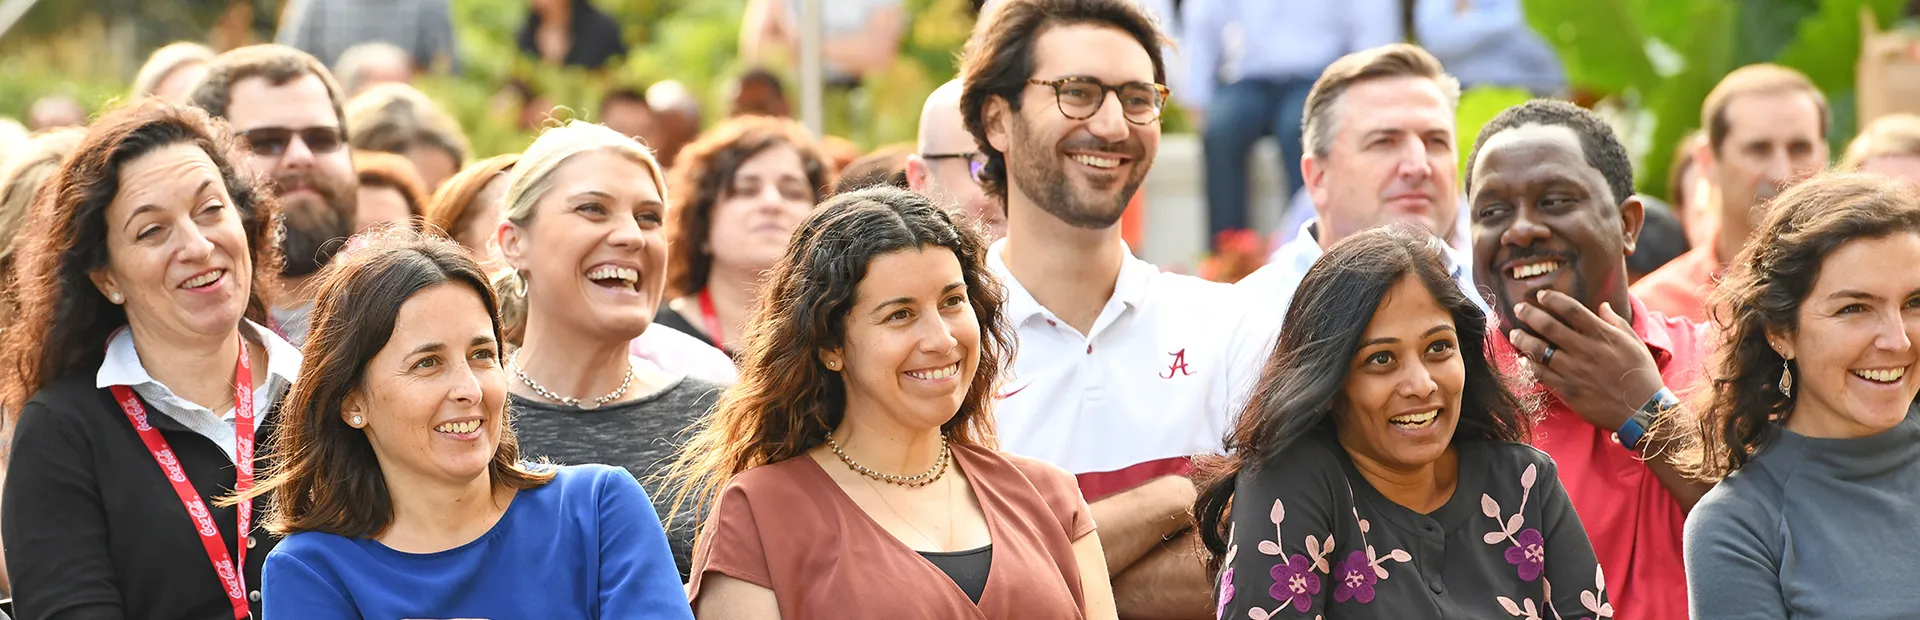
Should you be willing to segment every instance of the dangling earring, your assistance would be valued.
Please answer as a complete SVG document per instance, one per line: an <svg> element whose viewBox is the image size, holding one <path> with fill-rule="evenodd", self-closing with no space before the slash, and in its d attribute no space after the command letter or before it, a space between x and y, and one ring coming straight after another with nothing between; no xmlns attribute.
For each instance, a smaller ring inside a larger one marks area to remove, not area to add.
<svg viewBox="0 0 1920 620"><path fill-rule="evenodd" d="M1793 378L1790 366L1790 361L1783 359L1783 373L1778 383L1778 388L1782 395L1788 398L1792 398Z"/></svg>
<svg viewBox="0 0 1920 620"><path fill-rule="evenodd" d="M358 428L364 424L362 416L356 415L351 418L351 426Z"/></svg>

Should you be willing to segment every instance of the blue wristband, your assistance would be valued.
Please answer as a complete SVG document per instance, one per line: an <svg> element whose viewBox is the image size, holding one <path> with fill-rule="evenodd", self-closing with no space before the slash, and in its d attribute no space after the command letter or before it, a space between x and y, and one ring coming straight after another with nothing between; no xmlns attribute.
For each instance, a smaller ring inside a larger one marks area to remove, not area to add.
<svg viewBox="0 0 1920 620"><path fill-rule="evenodd" d="M1663 386L1642 405L1615 433L1620 444L1629 450L1637 450L1648 429L1658 417L1679 406L1679 400L1669 389Z"/></svg>

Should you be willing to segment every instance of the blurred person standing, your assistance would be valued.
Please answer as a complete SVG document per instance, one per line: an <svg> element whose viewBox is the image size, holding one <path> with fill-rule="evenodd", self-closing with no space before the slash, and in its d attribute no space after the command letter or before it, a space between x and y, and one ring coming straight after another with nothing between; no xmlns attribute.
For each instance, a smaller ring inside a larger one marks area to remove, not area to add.
<svg viewBox="0 0 1920 620"><path fill-rule="evenodd" d="M709 516L701 527L689 593L704 618L948 619L1116 618L1098 531L1069 473L1036 459L1001 452L992 433L991 400L1013 338L980 238L955 225L950 214L916 193L882 186L834 197L808 216L768 278L768 303L759 304L742 353L743 378L703 420L672 466L676 506L690 501Z"/></svg>
<svg viewBox="0 0 1920 620"><path fill-rule="evenodd" d="M703 123L700 102L682 83L674 80L664 80L649 87L646 92L647 105L655 112L654 133L645 136L643 142L654 149L660 162L671 169L678 166L678 154L683 147L698 137Z"/></svg>
<svg viewBox="0 0 1920 620"><path fill-rule="evenodd" d="M387 42L370 42L356 45L346 50L332 66L335 74L345 91L347 99L351 100L373 86L386 83L411 83L416 69L413 60L404 49Z"/></svg>
<svg viewBox="0 0 1920 620"><path fill-rule="evenodd" d="M643 490L626 471L602 465L558 467L524 461L507 406L508 376L501 366L500 318L484 273L451 242L408 231L389 231L348 253L323 272L308 365L286 405L275 467L259 486L241 496L272 506L262 521L287 539L268 556L262 572L267 618L342 618L493 617L687 619L692 617L673 569L664 535Z"/></svg>
<svg viewBox="0 0 1920 620"><path fill-rule="evenodd" d="M22 235L37 203L36 198L49 179L53 178L62 163L79 145L86 133L83 128L61 128L34 135L17 151L9 154L4 165L0 167L0 332L12 326L16 317L17 290L15 286L18 276L15 265L26 240Z"/></svg>
<svg viewBox="0 0 1920 620"><path fill-rule="evenodd" d="M232 127L247 155L238 163L269 185L285 217L280 247L286 260L280 271L269 326L296 345L303 343L314 294L306 285L309 278L327 263L354 229L358 184L350 152L346 147L346 121L339 87L326 67L309 54L286 46L268 44L240 48L223 53L209 65L208 74L195 89L191 102Z"/></svg>
<svg viewBox="0 0 1920 620"><path fill-rule="evenodd" d="M1394 0L1298 0L1290 2L1263 0L1187 0L1181 10L1184 17L1184 41L1190 67L1178 93L1182 104L1202 132L1203 164L1208 210L1208 240L1218 240L1222 231L1250 228L1249 202L1250 156L1256 140L1271 134L1279 143L1282 179L1280 196L1292 196L1303 183L1302 117L1316 76L1343 55L1403 40L1399 4Z"/></svg>
<svg viewBox="0 0 1920 620"><path fill-rule="evenodd" d="M501 223L494 238L511 269L495 286L520 300L519 346L504 358L511 384L509 400L522 449L527 458L547 458L563 464L603 463L623 467L647 485L658 515L676 520L667 536L680 576L687 575L698 515L671 513L657 476L672 457L673 440L711 408L721 389L719 385L666 370L631 355L631 343L651 329L666 287L670 238L665 234L668 198L666 176L642 145L603 126L576 121L544 132L507 174Z"/></svg>
<svg viewBox="0 0 1920 620"><path fill-rule="evenodd" d="M973 32L961 60L963 119L986 161L978 177L987 196L1006 205L1008 234L988 251L987 264L1006 289L1005 313L1018 335L1018 352L996 395L995 424L1006 451L1040 459L1073 473L1099 527L1118 608L1127 617L1197 617L1212 609L1211 590L1189 515L1195 496L1190 457L1218 452L1278 320L1253 311L1251 300L1231 286L1171 273L1135 257L1121 235L1120 219L1158 154L1166 94L1163 34L1133 0L1000 0Z"/></svg>
<svg viewBox="0 0 1920 620"><path fill-rule="evenodd" d="M600 123L622 134L639 141L644 145L653 146L647 141L655 135L657 122L654 113L641 90L623 87L609 91L602 99L598 109L597 117Z"/></svg>
<svg viewBox="0 0 1920 620"><path fill-rule="evenodd" d="M1567 83L1564 69L1554 50L1525 20L1523 0L1417 0L1414 10L1414 32L1420 45L1431 53L1467 88L1490 86L1522 88L1538 96L1550 96L1565 90Z"/></svg>
<svg viewBox="0 0 1920 620"><path fill-rule="evenodd" d="M1686 235L1688 249L1712 245L1719 225L1718 192L1711 177L1705 174L1703 165L1696 156L1702 145L1707 144L1705 131L1695 130L1686 136L1675 146L1674 163L1669 172L1668 186L1672 209Z"/></svg>
<svg viewBox="0 0 1920 620"><path fill-rule="evenodd" d="M842 172L833 190L833 194L846 193L878 185L888 185L903 189L910 189L906 177L906 160L914 150L912 145L903 143L884 146L866 154L848 165Z"/></svg>
<svg viewBox="0 0 1920 620"><path fill-rule="evenodd" d="M748 71L732 82L730 98L731 108L728 116L757 115L786 118L791 116L791 106L779 76L768 70L761 68Z"/></svg>
<svg viewBox="0 0 1920 620"><path fill-rule="evenodd" d="M193 88L205 75L207 66L216 55L213 50L202 44L182 41L170 44L155 50L138 71L133 82L131 93L135 98L152 95L177 103L187 103Z"/></svg>
<svg viewBox="0 0 1920 620"><path fill-rule="evenodd" d="M370 151L354 154L354 160L358 184L356 211L354 226L356 233L366 232L384 224L397 223L404 227L417 229L428 195L412 163L404 157L389 153Z"/></svg>
<svg viewBox="0 0 1920 620"><path fill-rule="evenodd" d="M31 131L40 131L63 127L84 127L87 123L86 110L71 96L57 94L38 97L29 107L26 128Z"/></svg>
<svg viewBox="0 0 1920 620"><path fill-rule="evenodd" d="M473 162L445 182L433 194L423 214L426 223L431 229L440 231L461 245L486 272L493 275L505 268L493 243L493 236L501 222L501 205L506 187L506 173L511 170L521 157L518 153L509 153Z"/></svg>
<svg viewBox="0 0 1920 620"><path fill-rule="evenodd" d="M516 34L516 43L523 54L548 64L594 69L601 69L617 58L627 56L628 50L618 23L611 17L593 6L589 0L530 0L529 13Z"/></svg>
<svg viewBox="0 0 1920 620"><path fill-rule="evenodd" d="M675 200L668 221L667 302L659 310L656 321L697 337L730 354L738 352L733 346L748 329L747 319L762 288L762 275L778 261L796 227L832 188L835 176L812 136L794 120L758 116L729 119L686 147L669 180Z"/></svg>
<svg viewBox="0 0 1920 620"><path fill-rule="evenodd" d="M837 0L820 3L822 36L821 53L824 68L823 132L829 135L853 135L864 126L862 116L866 102L853 94L864 82L893 69L910 20L903 0ZM806 34L801 18L803 0L748 0L739 35L739 56L749 65L797 69L801 60L800 43Z"/></svg>
<svg viewBox="0 0 1920 620"><path fill-rule="evenodd" d="M1764 214L1764 204L1794 182L1829 165L1829 147L1825 137L1832 117L1825 97L1804 74L1772 63L1745 66L1727 75L1706 97L1701 120L1708 139L1696 150L1696 158L1717 189L1718 205L1703 205L1719 212L1719 222L1712 243L1701 244L1635 283L1632 291L1653 311L1698 322L1708 321L1711 312L1705 303L1726 262L1736 255Z"/></svg>
<svg viewBox="0 0 1920 620"><path fill-rule="evenodd" d="M981 189L977 176L986 162L968 131L960 110L960 102L964 84L957 78L936 88L928 97L922 109L915 152L908 156L906 174L909 188L928 196L944 206L955 208L969 219L984 226L992 242L1006 235L1006 211L999 201L989 199Z"/></svg>
<svg viewBox="0 0 1920 620"><path fill-rule="evenodd" d="M344 109L351 147L361 151L378 151L403 155L412 161L427 191L431 192L465 165L468 154L468 143L458 123L435 102L408 84L388 83L375 86L348 101Z"/></svg>
<svg viewBox="0 0 1920 620"><path fill-rule="evenodd" d="M279 257L273 245L276 204L229 155L227 130L199 110L148 98L109 113L96 123L42 192L44 208L31 215L18 261L19 315L0 343L10 364L0 389L14 438L0 515L17 616L24 620L131 617L181 619L260 617L260 566L277 541L255 518L266 506L216 504L214 499L253 486L256 472L268 469L279 423L278 403L301 371L301 353L262 325Z"/></svg>
<svg viewBox="0 0 1920 620"><path fill-rule="evenodd" d="M1841 170L1868 172L1914 183L1920 184L1920 116L1909 114L1893 114L1876 119L1860 132L1849 145L1837 166Z"/></svg>
<svg viewBox="0 0 1920 620"><path fill-rule="evenodd" d="M409 53L414 66L437 71L458 71L461 63L452 17L452 0L287 0L274 42L308 52L327 66L335 66L349 49L362 43L385 42L399 47Z"/></svg>

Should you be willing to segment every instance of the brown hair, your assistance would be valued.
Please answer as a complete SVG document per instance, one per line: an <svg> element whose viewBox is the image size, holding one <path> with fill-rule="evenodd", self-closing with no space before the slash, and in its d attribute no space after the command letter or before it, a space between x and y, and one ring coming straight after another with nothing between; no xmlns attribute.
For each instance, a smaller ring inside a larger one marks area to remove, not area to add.
<svg viewBox="0 0 1920 620"><path fill-rule="evenodd" d="M1828 174L1799 183L1769 203L1767 216L1727 269L1725 278L1714 291L1707 304L1719 329L1706 372L1709 387L1697 395L1698 432L1682 455L1685 470L1703 480L1716 481L1741 468L1767 446L1769 423L1786 421L1795 399L1776 388L1789 362L1770 346L1767 331L1790 332L1796 329L1800 307L1812 291L1826 257L1849 242L1901 234L1920 234L1920 199L1898 181L1868 174Z"/></svg>
<svg viewBox="0 0 1920 620"><path fill-rule="evenodd" d="M344 537L372 537L384 531L392 522L394 508L381 467L365 431L348 425L341 415L345 400L363 385L367 364L389 343L401 307L420 291L446 282L470 288L486 304L498 349L500 322L492 291L477 264L450 240L405 229L389 229L367 236L367 246L342 253L320 273L310 335L304 347L301 371L282 407L280 431L261 483L242 495L221 499L228 506L241 498L272 497L263 526L279 535L316 531ZM547 483L554 474L550 471L533 471L522 465L510 419L503 407L501 434L488 471L495 488L530 489Z"/></svg>
<svg viewBox="0 0 1920 620"><path fill-rule="evenodd" d="M361 151L353 153L352 158L361 188L387 188L400 192L407 205L409 213L414 219L410 220L409 227L417 228L421 225L418 218L422 215L427 192L412 162L402 155L376 151Z"/></svg>
<svg viewBox="0 0 1920 620"><path fill-rule="evenodd" d="M307 75L317 76L326 88L338 121L344 131L346 124L342 101L342 90L326 67L306 52L290 47L274 44L260 44L233 49L217 56L209 65L207 74L192 93L191 102L216 118L226 118L231 104L231 92L234 85L247 79L257 77L264 78L271 85L280 86Z"/></svg>
<svg viewBox="0 0 1920 620"><path fill-rule="evenodd" d="M1756 95L1786 92L1798 92L1806 94L1815 102L1820 114L1820 132L1823 139L1831 123L1831 112L1823 93L1803 74L1793 69L1770 63L1761 63L1741 67L1728 74L1710 92L1703 103L1701 124L1706 130L1711 150L1717 155L1731 130L1725 111L1735 98L1744 95Z"/></svg>
<svg viewBox="0 0 1920 620"><path fill-rule="evenodd" d="M1696 146L1705 134L1697 129L1687 133L1675 144L1673 159L1668 172L1668 194L1672 211L1678 216L1697 206L1688 202L1690 187L1686 187L1685 173L1695 162ZM1701 174L1696 170L1696 178Z"/></svg>
<svg viewBox="0 0 1920 620"><path fill-rule="evenodd" d="M1912 114L1900 113L1881 117L1873 121L1857 135L1848 147L1838 167L1843 170L1858 170L1868 161L1879 157L1892 156L1920 156L1920 117Z"/></svg>
<svg viewBox="0 0 1920 620"><path fill-rule="evenodd" d="M279 225L279 207L269 193L256 188L250 176L239 173L227 155L237 151L224 123L217 123L201 110L147 98L106 114L88 128L85 137L40 191L25 226L17 262L19 316L0 341L0 359L9 360L0 398L10 418L29 397L49 383L87 369L90 362L97 363L112 332L128 322L124 307L108 303L89 277L108 263L106 210L120 190L122 166L143 155L174 144L191 144L204 151L217 169L235 206L247 238L251 272L246 318L265 323L269 297L281 260L273 232Z"/></svg>
<svg viewBox="0 0 1920 620"><path fill-rule="evenodd" d="M361 152L370 151L405 154L414 147L425 146L444 152L453 158L455 169L464 166L468 153L468 144L458 124L433 101L411 86L403 83L382 83L372 87L351 99L345 107L350 146Z"/></svg>
<svg viewBox="0 0 1920 620"><path fill-rule="evenodd" d="M462 243L467 243L458 237L471 223L476 211L470 207L487 185L514 167L520 157L519 153L508 153L473 162L445 181L439 189L435 191L423 213L426 223L431 227Z"/></svg>
<svg viewBox="0 0 1920 620"><path fill-rule="evenodd" d="M0 294L9 297L13 294L14 264L22 228L40 190L59 168L60 163L74 151L86 133L85 128L65 127L48 131L34 136L17 152L8 155L4 169L0 169L0 285L4 285ZM0 304L0 329L11 323L12 304L10 300Z"/></svg>
<svg viewBox="0 0 1920 620"><path fill-rule="evenodd" d="M834 197L812 212L797 230L780 262L771 270L742 341L739 380L721 398L714 409L691 428L692 437L663 476L677 487L671 514L679 514L690 498L703 513L733 477L752 468L797 457L818 446L843 419L846 396L844 379L824 367L818 356L824 350L844 346L848 319L858 287L874 259L893 252L936 247L952 251L961 265L969 302L980 326L979 364L960 408L942 427L952 444L994 447L990 408L995 384L1012 357L1015 340L1000 308L1005 294L986 266L986 246L980 237L954 222L951 215L919 194L883 185Z"/></svg>
<svg viewBox="0 0 1920 620"><path fill-rule="evenodd" d="M818 144L803 126L793 120L760 116L742 116L727 120L682 149L668 178L668 185L675 198L669 211L667 232L669 257L666 288L671 296L686 296L704 289L712 269L709 245L714 207L732 192L733 178L744 163L761 152L776 146L789 146L799 151L815 204L827 196L835 176Z"/></svg>
<svg viewBox="0 0 1920 620"><path fill-rule="evenodd" d="M1457 79L1446 73L1441 63L1422 47L1404 43L1394 43L1348 54L1331 63L1315 81L1305 101L1302 125L1302 139L1306 152L1317 158L1326 158L1331 151L1338 120L1338 105L1346 92L1356 84L1377 79L1404 77L1426 78L1433 80L1447 98L1451 107L1457 107L1460 94L1460 86Z"/></svg>
<svg viewBox="0 0 1920 620"><path fill-rule="evenodd" d="M1167 82L1162 47L1171 43L1145 11L1129 0L1004 0L994 5L975 27L963 50L959 71L963 84L960 106L964 122L987 161L977 178L986 195L1005 203L1008 173L1004 154L988 143L986 106L994 97L1004 100L1013 114L1021 110L1022 93L1028 86L1035 67L1034 48L1038 39L1053 27L1081 24L1107 26L1125 31L1141 44L1150 58L1156 83Z"/></svg>
<svg viewBox="0 0 1920 620"><path fill-rule="evenodd" d="M844 169L834 189L835 195L879 185L888 185L904 189L909 189L906 173L907 158L915 151L915 144L894 144L885 146L855 160Z"/></svg>

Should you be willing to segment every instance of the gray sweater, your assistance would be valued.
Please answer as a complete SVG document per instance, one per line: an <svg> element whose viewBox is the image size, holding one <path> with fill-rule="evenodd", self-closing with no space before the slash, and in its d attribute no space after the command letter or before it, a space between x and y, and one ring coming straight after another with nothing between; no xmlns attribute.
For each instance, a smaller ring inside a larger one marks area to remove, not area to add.
<svg viewBox="0 0 1920 620"><path fill-rule="evenodd" d="M623 467L639 479L664 525L673 499L670 491L653 478L672 462L683 431L713 407L724 386L688 377L644 398L590 410L543 403L512 395L509 403L523 460L549 459L564 466L593 463ZM679 514L667 529L667 538L683 580L689 571L694 533L700 522L697 514Z"/></svg>
<svg viewBox="0 0 1920 620"><path fill-rule="evenodd" d="M1684 549L1692 620L1818 618L1859 620L1915 618L1920 612L1920 542L1920 414L1917 406L1894 429L1859 439L1820 439L1805 437L1776 426L1770 430L1772 441L1752 461L1711 490L1691 512L1685 526Z"/></svg>

